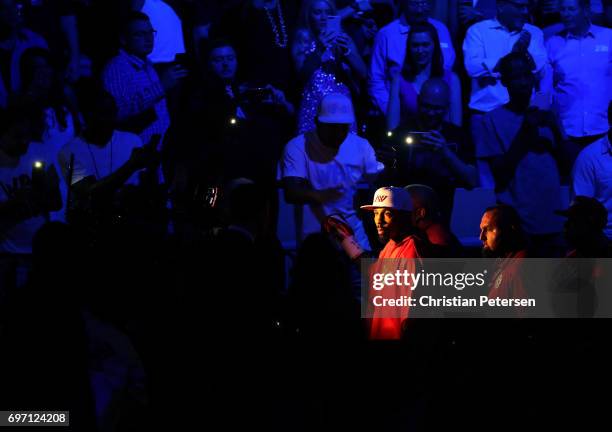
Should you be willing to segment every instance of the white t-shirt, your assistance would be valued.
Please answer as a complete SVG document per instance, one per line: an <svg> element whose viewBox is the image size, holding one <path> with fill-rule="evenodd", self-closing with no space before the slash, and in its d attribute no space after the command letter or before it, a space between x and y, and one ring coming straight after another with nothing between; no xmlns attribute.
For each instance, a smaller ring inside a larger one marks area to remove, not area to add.
<svg viewBox="0 0 612 432"><path fill-rule="evenodd" d="M368 141L350 132L335 154L333 150L322 145L313 131L292 139L286 146L280 164L280 178L293 177L303 178L309 181L312 188L317 190L341 187L345 190L342 198L337 201L327 203L323 206L307 205L303 206L303 214L301 224L296 220L297 231L300 236L299 241L303 240L307 235L321 231L321 220L315 215L318 208L323 216L334 214L342 214L354 231L356 239L364 249L371 250L367 236L355 209L354 200L358 182L365 176L377 174L382 168L382 164L377 162L374 150Z"/></svg>
<svg viewBox="0 0 612 432"><path fill-rule="evenodd" d="M72 119L68 114L66 120L67 124L65 128L60 125L53 110L48 108L45 113L45 131L42 142L30 142L27 152L18 159L11 158L0 150L0 180L3 184L12 185L13 178L23 175L31 176L34 162L41 161L45 163L47 167L54 165L58 175L60 175L60 168L57 163L58 153L64 144L73 137L74 132ZM41 215L22 222L5 231L0 230L0 253L25 254L32 254L32 240L34 235L46 221ZM50 213L50 220L64 222L67 186L60 181L60 190L64 208L56 212ZM7 200L4 190L0 187L0 202Z"/></svg>
<svg viewBox="0 0 612 432"><path fill-rule="evenodd" d="M176 54L185 52L181 20L172 8L162 0L145 0L144 4L141 11L149 17L152 27L157 31L154 42L154 49L148 58L153 63L174 62Z"/></svg>
<svg viewBox="0 0 612 432"><path fill-rule="evenodd" d="M97 180L103 179L114 172L128 161L134 148L142 146L142 141L137 135L125 132L115 131L110 141L103 147L98 146L86 143L82 138L78 137L66 144L59 152L59 161L64 179L68 181L68 172L67 172L71 154L74 154L74 164L72 182L73 185L87 177L93 176ZM135 172L126 182L126 184L138 184L138 176Z"/></svg>

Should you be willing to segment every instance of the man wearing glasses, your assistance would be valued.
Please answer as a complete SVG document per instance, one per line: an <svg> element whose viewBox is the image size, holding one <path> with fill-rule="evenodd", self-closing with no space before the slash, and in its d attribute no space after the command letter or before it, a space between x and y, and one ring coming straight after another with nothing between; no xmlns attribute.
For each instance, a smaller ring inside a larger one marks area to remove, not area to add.
<svg viewBox="0 0 612 432"><path fill-rule="evenodd" d="M179 66L173 66L166 69L160 77L147 57L153 51L155 32L147 15L140 12L132 12L127 18L122 28L121 35L121 49L118 55L109 61L102 74L104 86L115 99L118 109L118 115L122 130L126 130L138 134L143 142L149 142L151 137L157 134L163 137L170 123L166 99L167 92L176 87L187 74L186 70Z"/></svg>
<svg viewBox="0 0 612 432"><path fill-rule="evenodd" d="M162 63L170 63L174 61L177 54L182 54L186 52L183 37L183 26L180 18L171 6L166 2L162 0L132 0L132 9L143 13L147 15L156 31L154 47L152 53L147 57L155 64Z"/></svg>

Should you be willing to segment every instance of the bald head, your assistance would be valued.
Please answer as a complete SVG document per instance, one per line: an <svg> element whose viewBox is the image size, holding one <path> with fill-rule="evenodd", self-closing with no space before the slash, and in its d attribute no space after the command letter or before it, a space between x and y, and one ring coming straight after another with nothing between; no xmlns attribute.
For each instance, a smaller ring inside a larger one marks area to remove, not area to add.
<svg viewBox="0 0 612 432"><path fill-rule="evenodd" d="M412 204L415 210L413 213L417 216L417 219L421 219L429 221L438 221L441 214L439 198L435 190L428 186L420 184L413 184L405 187L406 191L410 194ZM415 225L420 221L414 220Z"/></svg>
<svg viewBox="0 0 612 432"><path fill-rule="evenodd" d="M437 193L430 187L425 185L419 184L413 184L405 187L405 188L409 193L411 197L413 204L414 208L425 208L432 211L437 212L439 211L439 199Z"/></svg>
<svg viewBox="0 0 612 432"><path fill-rule="evenodd" d="M450 103L450 89L448 84L441 78L432 78L423 83L419 96L421 101L430 104L438 106L448 106Z"/></svg>
<svg viewBox="0 0 612 432"><path fill-rule="evenodd" d="M423 83L418 99L418 109L421 125L425 128L435 130L440 128L449 110L450 104L450 89L448 84L441 78L432 78Z"/></svg>

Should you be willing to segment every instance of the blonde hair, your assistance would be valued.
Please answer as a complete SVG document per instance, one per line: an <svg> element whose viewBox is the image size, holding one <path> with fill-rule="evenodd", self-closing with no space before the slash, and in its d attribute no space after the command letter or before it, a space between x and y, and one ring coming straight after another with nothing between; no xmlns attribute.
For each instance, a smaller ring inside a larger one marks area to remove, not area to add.
<svg viewBox="0 0 612 432"><path fill-rule="evenodd" d="M298 24L298 31L302 30L306 30L311 36L314 36L311 26L310 21L310 13L314 3L321 1L325 3L329 6L331 10L331 14L334 15L337 13L337 8L334 0L305 0L302 4L300 11L299 19Z"/></svg>

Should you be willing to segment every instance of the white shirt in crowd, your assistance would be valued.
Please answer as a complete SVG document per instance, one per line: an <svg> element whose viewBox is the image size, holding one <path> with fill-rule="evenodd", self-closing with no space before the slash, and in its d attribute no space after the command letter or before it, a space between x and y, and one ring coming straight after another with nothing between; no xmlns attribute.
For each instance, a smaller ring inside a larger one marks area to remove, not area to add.
<svg viewBox="0 0 612 432"><path fill-rule="evenodd" d="M583 37L577 37L567 32L562 32L550 38L547 43L548 55L552 70L553 92L553 108L559 113L559 117L566 134L575 137L579 137L602 134L608 130L607 108L612 96L612 29L591 25L588 33Z"/></svg>
<svg viewBox="0 0 612 432"><path fill-rule="evenodd" d="M145 0L144 4L141 11L149 17L152 26L157 32L155 36L153 52L149 56L149 60L153 63L159 63L174 62L176 54L185 53L182 25L181 20L172 8L162 0Z"/></svg>
<svg viewBox="0 0 612 432"><path fill-rule="evenodd" d="M87 143L82 138L77 137L65 145L59 152L59 160L64 178L68 181L68 168L71 154L74 154L74 163L72 181L73 185L86 178L92 176L97 180L103 179L114 172L128 161L134 148L142 146L142 141L137 135L125 132L115 131L112 137L106 146L102 147ZM138 184L138 173L134 173L125 184Z"/></svg>
<svg viewBox="0 0 612 432"><path fill-rule="evenodd" d="M583 149L577 158L574 165L572 173L572 182L571 193L572 197L581 195L595 198L605 206L608 212L608 223L605 231L607 238L612 239L612 147L608 135L606 135Z"/></svg>
<svg viewBox="0 0 612 432"><path fill-rule="evenodd" d="M327 203L321 206L309 205L304 205L301 224L296 219L296 224L299 237L298 242L304 239L307 235L321 231L321 217L333 214L341 214L347 221L353 230L357 241L365 250L372 250L362 223L355 208L354 201L358 183L365 177L374 176L383 168L376 159L374 150L367 140L350 132L335 154L333 150L325 147L314 132L309 132L292 139L285 147L280 164L280 178L296 177L308 180L313 189L318 190L333 188L343 188L343 195L339 200Z"/></svg>
<svg viewBox="0 0 612 432"><path fill-rule="evenodd" d="M469 107L479 111L488 112L507 103L509 99L508 92L499 79L499 74L493 71L499 60L511 52L514 45L520 37L520 31L511 32L507 29L496 19L480 21L469 28L465 38L463 46L465 67L468 74L471 78L472 93L470 99ZM523 28L531 34L531 40L528 49L536 65L536 70L542 77L547 63L547 55L542 31L538 28L526 23ZM496 83L492 85L486 84L482 87L478 78L489 76L496 78Z"/></svg>
<svg viewBox="0 0 612 432"><path fill-rule="evenodd" d="M60 168L57 163L58 152L66 142L74 137L74 130L71 116L67 113L66 128L62 127L57 120L55 113L52 109L47 109L45 115L46 129L41 142L31 142L26 153L18 159L10 157L0 150L0 182L6 185L12 185L13 178L23 175L31 176L34 162L44 162L47 168L53 165L60 176ZM0 230L0 253L23 254L32 254L32 242L34 235L46 221L42 215L24 221L6 230ZM52 221L65 221L65 209L67 189L66 184L60 181L60 191L64 208L56 212L52 212L49 216ZM0 187L0 202L7 200L4 190Z"/></svg>
<svg viewBox="0 0 612 432"><path fill-rule="evenodd" d="M592 13L602 13L603 11L603 7L602 0L590 0L591 7L590 8ZM472 0L472 5L475 7L482 3L483 3L487 0ZM491 1L495 2L495 0L488 0Z"/></svg>
<svg viewBox="0 0 612 432"><path fill-rule="evenodd" d="M389 68L392 64L403 65L406 51L406 44L410 26L406 23L405 18L401 16L380 30L376 36L373 49L371 64L369 84L369 93L374 103L382 113L386 113L389 99L390 85ZM446 26L442 22L429 18L428 22L436 28L440 41L444 62L444 69L452 70L456 56L450 34Z"/></svg>

